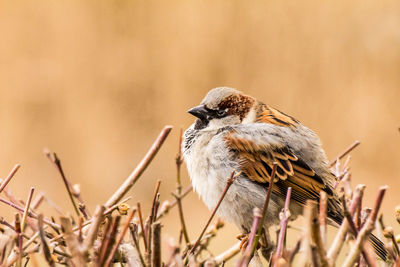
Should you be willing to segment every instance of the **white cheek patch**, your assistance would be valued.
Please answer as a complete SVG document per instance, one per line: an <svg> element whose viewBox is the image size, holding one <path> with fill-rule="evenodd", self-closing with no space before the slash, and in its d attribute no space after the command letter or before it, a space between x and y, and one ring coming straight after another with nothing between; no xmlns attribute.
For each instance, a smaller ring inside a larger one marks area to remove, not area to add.
<svg viewBox="0 0 400 267"><path fill-rule="evenodd" d="M256 112L254 107L252 107L246 116L242 121L243 124L250 123L254 123L256 120Z"/></svg>

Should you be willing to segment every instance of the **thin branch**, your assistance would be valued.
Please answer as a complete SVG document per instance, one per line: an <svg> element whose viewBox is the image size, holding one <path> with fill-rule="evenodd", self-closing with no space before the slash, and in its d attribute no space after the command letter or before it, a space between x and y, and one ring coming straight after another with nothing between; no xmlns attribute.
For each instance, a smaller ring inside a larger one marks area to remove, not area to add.
<svg viewBox="0 0 400 267"><path fill-rule="evenodd" d="M130 223L136 211L136 209L133 210L132 209L128 216L127 220L125 223L121 233L117 241L111 250L111 252L110 252L107 260L104 266L111 266L111 264L114 258L114 256L126 233Z"/></svg>
<svg viewBox="0 0 400 267"><path fill-rule="evenodd" d="M177 205L178 202L176 198L171 202L167 201L164 201L157 215L156 220L158 220L160 219L170 211L170 209ZM193 188L192 185L189 185L189 186L185 188L181 194L181 195L178 196L181 200L191 192L192 192Z"/></svg>
<svg viewBox="0 0 400 267"><path fill-rule="evenodd" d="M176 202L178 206L178 212L180 220L182 233L185 240L186 245L190 244L190 240L185 222L184 217L183 209L181 199L180 197L182 189L181 180L181 166L183 162L182 151L181 153L182 140L183 132L181 128L180 130L179 143L178 148L178 152L175 160L176 162L177 175L176 180L177 180L176 193L172 193L176 200Z"/></svg>
<svg viewBox="0 0 400 267"><path fill-rule="evenodd" d="M60 217L60 221L65 235L65 241L71 253L72 258L70 259L70 263L71 265L80 266L84 266L86 262L83 250L82 249L81 243L78 238L73 232L73 227L70 218L66 217Z"/></svg>
<svg viewBox="0 0 400 267"><path fill-rule="evenodd" d="M152 245L151 247L152 239L152 230L150 222L150 218L148 217L147 217L145 222L145 226L147 234L148 239L147 240L148 249L147 250L145 255L146 257L146 262L148 266L151 266L151 255Z"/></svg>
<svg viewBox="0 0 400 267"><path fill-rule="evenodd" d="M21 207L16 204L6 200L2 198L0 198L0 202L2 202L16 209L22 213L23 213L25 209ZM47 224L58 229L61 229L61 226L45 218L42 220ZM30 211L27 212L28 216L33 218L38 219L38 215Z"/></svg>
<svg viewBox="0 0 400 267"><path fill-rule="evenodd" d="M249 236L249 239L245 252L243 256L238 262L236 266L239 267L247 267L253 255L253 253L252 249L253 245L256 240L256 236L261 222L262 220L262 215L259 208L258 210L257 206L253 211L253 222Z"/></svg>
<svg viewBox="0 0 400 267"><path fill-rule="evenodd" d="M181 198L177 195L174 193L171 194L175 197L177 203L178 209L179 219L180 217L181 230L183 234L183 236L185 240L186 245L190 244L190 240L186 226L184 218L183 207L182 208Z"/></svg>
<svg viewBox="0 0 400 267"><path fill-rule="evenodd" d="M332 167L336 164L336 162L344 157L353 150L359 145L360 145L360 141L357 140L351 145L334 160L331 162L329 166Z"/></svg>
<svg viewBox="0 0 400 267"><path fill-rule="evenodd" d="M145 252L146 251L148 250L147 237L147 236L143 221L143 217L142 215L140 202L137 203L137 208L139 220L142 234L144 244L145 248Z"/></svg>
<svg viewBox="0 0 400 267"><path fill-rule="evenodd" d="M178 149L178 152L176 158L177 177L177 192L179 196L181 193L182 186L181 183L181 166L183 162L182 152L181 149L183 137L183 131L181 127L180 132Z"/></svg>
<svg viewBox="0 0 400 267"><path fill-rule="evenodd" d="M220 229L224 226L224 222L219 218L217 218L215 222L207 228L207 230L202 239L199 246L199 248L196 252L198 256L202 251L207 249L209 244L213 237L215 237L217 234L219 229Z"/></svg>
<svg viewBox="0 0 400 267"><path fill-rule="evenodd" d="M349 222L346 220L344 220L341 225L327 254L327 256L331 264L333 264L336 260L339 254L345 240L349 227ZM359 200L360 202L362 197L365 189L365 185L358 185L355 190L351 203L349 212L352 216L353 215L357 207Z"/></svg>
<svg viewBox="0 0 400 267"><path fill-rule="evenodd" d="M267 213L268 205L269 207L269 202L271 195L274 182L275 175L276 173L277 163L275 162L274 161L272 170L266 197L264 204L264 206L262 212L262 217L261 222L258 228L257 234L255 238L255 240L252 247L252 251L251 255L253 255L255 253L258 243L260 237L262 232Z"/></svg>
<svg viewBox="0 0 400 267"><path fill-rule="evenodd" d="M306 209L306 214L308 229L308 233L310 236L310 245L315 248L319 258L322 266L330 266L326 257L326 253L321 236L318 217L317 212L317 203L313 201L309 200L307 200Z"/></svg>
<svg viewBox="0 0 400 267"><path fill-rule="evenodd" d="M132 197L128 197L120 202L120 203L116 204L108 209L104 211L103 216L109 215L110 214L122 203L127 201ZM49 242L52 243L57 241L64 237L66 235L63 233L60 234L50 239ZM82 224L82 227L84 227L90 224L94 221L95 221L93 217L92 219L87 221ZM36 246L31 249L30 252L27 252L28 254L31 252L36 251L37 251L40 245L41 244L36 244ZM78 226L73 228L73 232L75 232L79 230L81 228ZM15 259L12 260L10 264L11 264L16 261L15 260ZM43 221L47 223L45 218ZM61 226L59 226L60 228L61 230ZM0 200L1 202L1 198Z"/></svg>
<svg viewBox="0 0 400 267"><path fill-rule="evenodd" d="M36 210L40 205L43 201L45 197L44 198L44 193L42 192L41 191L38 195L37 193L35 199L32 200L31 208L32 210Z"/></svg>
<svg viewBox="0 0 400 267"><path fill-rule="evenodd" d="M152 244L151 257L151 266L154 267L161 267L161 224L160 222L156 222L152 224L153 240Z"/></svg>
<svg viewBox="0 0 400 267"><path fill-rule="evenodd" d="M217 266L226 262L231 259L235 256L240 252L240 246L241 242L238 242L230 248L219 255L216 256L206 261L208 262L215 263ZM206 264L205 266L207 266Z"/></svg>
<svg viewBox="0 0 400 267"><path fill-rule="evenodd" d="M21 267L22 263L23 252L22 241L23 243L22 235L20 215L21 214L17 213L15 215L15 220L14 222L15 226L15 230L17 234L17 240L18 254L18 258L16 266L19 267Z"/></svg>
<svg viewBox="0 0 400 267"><path fill-rule="evenodd" d="M325 249L326 249L327 243L327 202L328 200L326 192L322 191L320 193L319 216L319 220L321 236L324 248Z"/></svg>
<svg viewBox="0 0 400 267"><path fill-rule="evenodd" d="M124 196L132 187L140 177L142 173L143 173L157 153L170 132L173 126L165 126L156 140L150 149L142 160L135 169L124 182L120 187L110 198L104 206L109 207L113 205L123 198Z"/></svg>
<svg viewBox="0 0 400 267"><path fill-rule="evenodd" d="M395 253L396 259L400 254L400 250L395 238L394 233L394 231L392 227L388 226L386 228L385 226L383 233L384 231L384 236L391 242ZM380 220L381 218L383 216L380 216Z"/></svg>
<svg viewBox="0 0 400 267"><path fill-rule="evenodd" d="M140 247L137 236L137 232L138 228L137 229L137 224L130 223L129 226L130 231L131 235L133 241L139 257L140 261L143 266L146 266L143 256L141 252Z"/></svg>
<svg viewBox="0 0 400 267"><path fill-rule="evenodd" d="M152 245L152 240L153 242L152 233L153 228L152 226L154 221L154 217L156 216L158 209L160 203L159 202L160 193L159 195L159 189L161 182L162 181L158 180L156 186L153 199L150 216L148 218L148 231L147 229L148 235L148 241L147 239L148 249L146 252L147 252L148 260L149 264L151 262L152 252L151 253Z"/></svg>
<svg viewBox="0 0 400 267"><path fill-rule="evenodd" d="M2 192L7 185L11 180L20 167L20 165L18 164L16 164L8 175L5 180L1 182L0 189L0 193Z"/></svg>
<svg viewBox="0 0 400 267"><path fill-rule="evenodd" d="M374 207L365 224L360 231L358 235L354 245L350 248L350 251L343 265L343 266L348 267L350 267L354 265L354 264L357 260L362 249L363 244L365 240L369 235L371 233L375 226L375 222L377 218L378 213L387 187L381 187L379 190L378 196L377 196Z"/></svg>
<svg viewBox="0 0 400 267"><path fill-rule="evenodd" d="M107 259L110 254L112 247L115 243L116 235L118 231L119 221L120 223L121 216L118 215L114 217L110 223L111 226L110 226L104 237L101 248L99 258L99 265L102 266L106 266L105 264Z"/></svg>
<svg viewBox="0 0 400 267"><path fill-rule="evenodd" d="M275 260L279 260L278 259L283 257L283 253L285 244L286 231L288 222L290 215L289 207L290 203L291 193L292 189L293 188L289 187L288 188L286 196L285 205L283 210L281 214L282 214L281 223L281 227L278 239L277 247L275 256Z"/></svg>
<svg viewBox="0 0 400 267"><path fill-rule="evenodd" d="M91 248L94 242L97 237L97 234L99 230L99 228L103 220L103 215L105 208L103 205L100 205L96 208L94 216L92 218L92 222L87 235L84 241L84 250L86 251Z"/></svg>
<svg viewBox="0 0 400 267"><path fill-rule="evenodd" d="M51 255L51 253L48 245L46 241L45 233L43 227L43 215L41 214L38 215L38 219L39 235L42 242L42 246L44 255L47 262L51 267L55 266L55 263Z"/></svg>
<svg viewBox="0 0 400 267"><path fill-rule="evenodd" d="M150 222L151 224L155 221L154 219L156 216L159 204L159 195L160 197L159 190L161 182L161 180L157 180L154 192L153 200L151 210Z"/></svg>
<svg viewBox="0 0 400 267"><path fill-rule="evenodd" d="M26 223L27 216L30 206L32 200L33 192L34 194L34 189L32 186L29 192L27 200L23 214L21 226L21 231L24 232L25 225Z"/></svg>
<svg viewBox="0 0 400 267"><path fill-rule="evenodd" d="M189 252L189 255L194 253L202 238L206 230L211 222L224 198L228 191L230 187L233 183L237 177L237 176L241 174L239 173L235 175L235 171L233 171L231 175L227 181L226 184L225 188L217 204L208 220L201 233L197 239L193 246Z"/></svg>
<svg viewBox="0 0 400 267"><path fill-rule="evenodd" d="M53 156L51 156L50 150L46 149L44 151L45 154L51 162L53 162L59 173L63 181L68 193L70 200L72 203L77 216L80 216L80 213L77 205L75 202L74 197L72 191L72 186L71 184L66 177L62 167L61 162L56 153L53 153Z"/></svg>

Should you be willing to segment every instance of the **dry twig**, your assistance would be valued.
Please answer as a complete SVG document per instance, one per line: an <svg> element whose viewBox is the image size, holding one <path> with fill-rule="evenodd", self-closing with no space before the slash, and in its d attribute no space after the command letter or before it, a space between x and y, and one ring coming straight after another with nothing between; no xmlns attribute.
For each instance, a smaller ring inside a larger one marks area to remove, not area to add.
<svg viewBox="0 0 400 267"><path fill-rule="evenodd" d="M8 175L5 180L1 182L0 189L0 193L2 192L7 185L11 180L20 167L20 165L18 164L16 164Z"/></svg>
<svg viewBox="0 0 400 267"><path fill-rule="evenodd" d="M146 169L161 147L163 143L169 134L173 126L165 126L156 140L150 149L142 160L135 169L124 182L119 188L110 198L104 206L109 207L115 204L124 197L124 196L136 182L140 177L141 175Z"/></svg>
<svg viewBox="0 0 400 267"><path fill-rule="evenodd" d="M226 184L225 188L217 204L207 222L201 233L194 244L189 253L189 255L194 253L202 238L205 232L212 220L215 215L215 214L223 200L230 187L233 183L234 181L240 173L235 175L235 171L233 171L231 175L227 181Z"/></svg>

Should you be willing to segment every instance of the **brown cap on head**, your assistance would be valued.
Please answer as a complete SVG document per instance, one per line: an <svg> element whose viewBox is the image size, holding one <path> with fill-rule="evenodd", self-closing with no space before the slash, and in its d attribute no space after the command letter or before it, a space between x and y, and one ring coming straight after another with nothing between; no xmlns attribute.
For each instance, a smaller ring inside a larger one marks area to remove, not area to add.
<svg viewBox="0 0 400 267"><path fill-rule="evenodd" d="M243 93L233 88L227 87L218 87L209 91L202 101L201 104L206 106L207 108L212 109L217 109L220 103L226 99L231 96L236 95L242 94Z"/></svg>
<svg viewBox="0 0 400 267"><path fill-rule="evenodd" d="M256 100L252 97L245 95L241 92L235 89L227 87L217 87L208 92L208 93L202 101L200 105L189 110L188 112L201 120L206 121L217 118L218 119L233 115L238 117L239 122L243 120L243 119L248 113Z"/></svg>

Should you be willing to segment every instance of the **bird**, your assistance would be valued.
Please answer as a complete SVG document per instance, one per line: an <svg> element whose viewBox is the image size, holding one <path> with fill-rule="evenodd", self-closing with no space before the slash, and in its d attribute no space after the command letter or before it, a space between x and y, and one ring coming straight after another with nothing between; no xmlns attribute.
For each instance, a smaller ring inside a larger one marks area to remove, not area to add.
<svg viewBox="0 0 400 267"><path fill-rule="evenodd" d="M244 233L249 233L253 222L253 211L255 207L262 209L264 204L274 165L276 166L271 196L264 223L265 237L263 254L268 260L275 246L269 232L270 227L280 223L279 214L284 206L287 189L292 187L290 210L292 220L301 215L307 200L313 200L319 203L320 192L325 191L328 197L328 222L337 227L343 222L344 214L340 199L333 185L336 180L335 175L331 172L326 154L317 135L298 120L236 89L228 87L218 87L209 91L199 105L187 111L197 119L183 134L182 152L193 187L207 207L211 210L215 208L226 185L227 178L235 171L239 174L227 192L216 213L219 217L234 224ZM382 242L372 234L369 238L377 255L386 261L387 252Z"/></svg>

